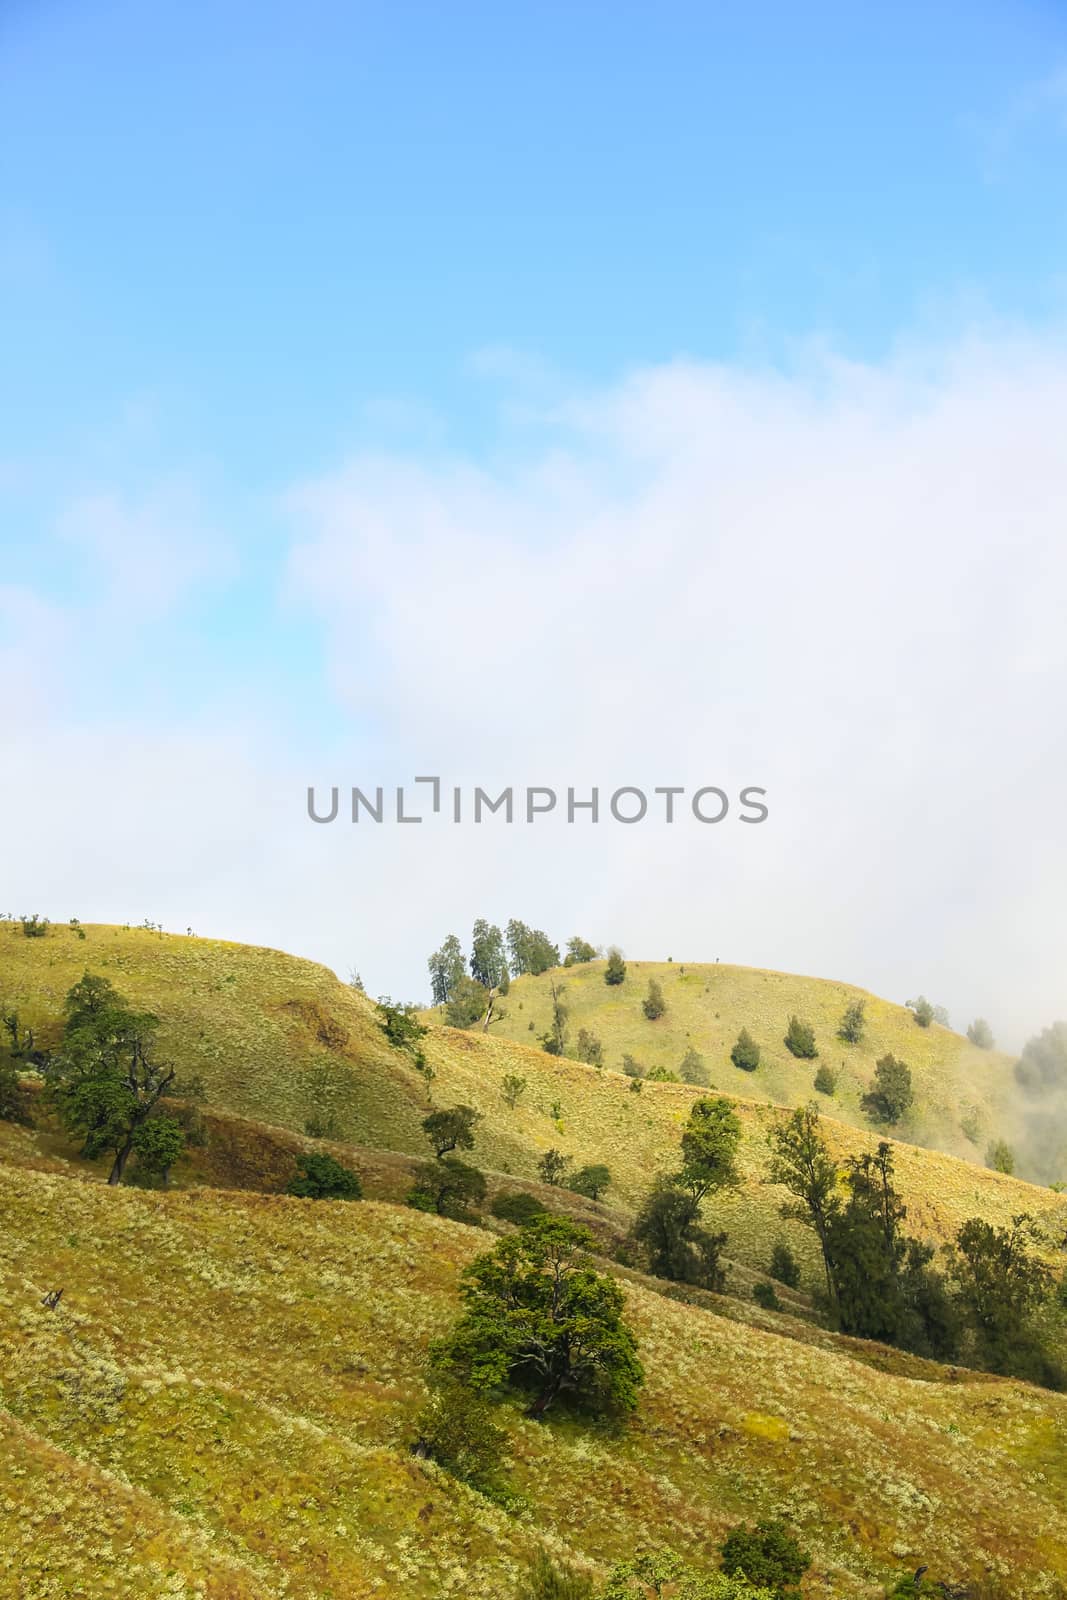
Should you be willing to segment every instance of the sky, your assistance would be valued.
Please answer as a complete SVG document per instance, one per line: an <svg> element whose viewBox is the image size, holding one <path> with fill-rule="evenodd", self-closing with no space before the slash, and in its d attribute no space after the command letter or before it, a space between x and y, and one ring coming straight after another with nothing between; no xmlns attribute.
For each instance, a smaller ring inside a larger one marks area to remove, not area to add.
<svg viewBox="0 0 1067 1600"><path fill-rule="evenodd" d="M0 911L137 922L278 946L362 975L370 992L423 997L429 950L482 915L619 944L636 959L728 960L847 979L901 1001L925 991L961 1025L981 1013L1012 1046L1067 1011L1064 947L1067 656L1061 603L1067 574L1067 13L1059 3L841 5L172 3L0 0ZM533 823L430 816L420 825L310 821L306 791L406 786L431 773L464 790L554 786L561 805ZM721 786L733 802L723 823L612 820L606 801L622 787ZM564 818L567 788L603 796L600 821ZM747 784L767 790L767 821L743 824L736 798Z"/></svg>

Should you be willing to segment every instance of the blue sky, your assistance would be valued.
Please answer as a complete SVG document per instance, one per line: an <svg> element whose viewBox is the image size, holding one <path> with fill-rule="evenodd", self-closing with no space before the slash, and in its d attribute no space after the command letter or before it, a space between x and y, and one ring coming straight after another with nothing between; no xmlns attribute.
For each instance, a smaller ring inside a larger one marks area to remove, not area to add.
<svg viewBox="0 0 1067 1600"><path fill-rule="evenodd" d="M795 788L774 865L805 851L825 818L842 717L876 711L860 830L886 827L873 798L889 757L913 780L908 728L922 728L929 778L957 788L974 777L961 750L975 711L962 662L984 669L1002 603L1018 633L1037 637L1056 547L1057 437L1067 273L1067 14L1059 4L780 5L158 4L8 0L0 10L0 575L9 719L24 724L26 759L44 788L63 788L73 747L125 754L189 787L167 816L167 851L192 816L179 887L159 868L162 822L86 868L84 824L9 814L24 843L15 875L19 896L63 899L78 861L81 916L153 915L293 946L346 966L348 905L386 869L361 857L308 869L288 830L303 784L457 759L471 775L527 777L599 755L625 778L649 758L697 773L716 763L777 771ZM769 881L771 857L697 864L683 850L650 901L651 858L634 847L548 899L544 859L521 850L501 859L501 907L475 905L466 858L409 868L422 908L382 932L379 986L415 991L440 920L480 914L585 917L592 937L711 940L686 894L723 907L715 953L809 969L821 965L885 988L911 981L883 932L857 929L842 899L836 936L816 945L783 889L746 922L746 884ZM825 642L840 625L842 573L894 585L909 558L973 597L967 616L903 604L892 634L929 675L898 691L864 666L874 614L824 654L791 630L806 607ZM922 939L970 1004L984 980L958 980L955 946L986 829L977 822L936 902L893 938ZM221 882L196 863L221 859L203 799L241 752L223 797L267 796L255 850ZM1026 915L1018 876L1061 882L1060 843L1038 864L984 850L991 919ZM788 696L816 657L814 759L796 776ZM1039 650L1014 665L1051 715L1063 683ZM841 465L885 479L877 506L826 491ZM1011 1020L1055 1005L1052 977L1023 982L1024 950ZM648 744L632 722L644 700L688 711ZM654 620L639 609L664 579L645 559L661 548L678 562ZM1010 556L1026 540L1035 592L1015 597ZM268 907L256 886L292 856L292 883ZM1010 699L999 710L1008 744L1027 723ZM736 537L763 551L762 565L738 566ZM467 661L473 639L491 640L497 661ZM734 639L736 608L751 616L754 638ZM719 610L725 574L737 587L735 612ZM960 731L959 761L947 759L944 726ZM1005 773L1025 765L1026 750L1004 747ZM682 748L696 726L713 757Z"/></svg>

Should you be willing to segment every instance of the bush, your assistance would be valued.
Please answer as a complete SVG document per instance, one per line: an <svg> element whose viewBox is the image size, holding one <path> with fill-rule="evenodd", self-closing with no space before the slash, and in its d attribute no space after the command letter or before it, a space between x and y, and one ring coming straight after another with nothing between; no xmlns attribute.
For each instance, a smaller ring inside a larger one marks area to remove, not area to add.
<svg viewBox="0 0 1067 1600"><path fill-rule="evenodd" d="M764 1584L780 1600L800 1600L800 1589L795 1587L811 1565L811 1556L803 1550L784 1522L778 1519L762 1519L753 1527L743 1524L733 1529L721 1547L723 1571L729 1574L743 1574L752 1584Z"/></svg>
<svg viewBox="0 0 1067 1600"><path fill-rule="evenodd" d="M969 1025L966 1031L966 1035L969 1041L977 1047L984 1050L992 1050L995 1046L995 1040L989 1023L984 1018L978 1018Z"/></svg>
<svg viewBox="0 0 1067 1600"><path fill-rule="evenodd" d="M812 1027L800 1021L796 1015L791 1015L784 1041L787 1048L794 1057L801 1059L813 1059L819 1056Z"/></svg>
<svg viewBox="0 0 1067 1600"><path fill-rule="evenodd" d="M710 1081L704 1058L694 1047L690 1046L687 1050L680 1065L679 1072L682 1081L692 1085L707 1087Z"/></svg>
<svg viewBox="0 0 1067 1600"><path fill-rule="evenodd" d="M642 1009L646 1018L652 1021L657 1020L665 1014L667 1008L661 985L654 979L650 979L647 994L642 1004Z"/></svg>
<svg viewBox="0 0 1067 1600"><path fill-rule="evenodd" d="M794 1289L798 1287L800 1279L800 1269L791 1249L787 1244L778 1241L773 1248L769 1270L771 1277L786 1286Z"/></svg>
<svg viewBox="0 0 1067 1600"><path fill-rule="evenodd" d="M435 1392L416 1420L417 1438L413 1448L416 1455L435 1460L451 1474L477 1488L492 1485L499 1468L507 1434L494 1420L491 1406L483 1396L458 1383L448 1383Z"/></svg>
<svg viewBox="0 0 1067 1600"><path fill-rule="evenodd" d="M603 1066L603 1047L598 1037L585 1027L579 1029L576 1047L576 1057L578 1061L596 1066Z"/></svg>
<svg viewBox="0 0 1067 1600"><path fill-rule="evenodd" d="M1013 1174L1015 1170L1015 1157L1011 1148L1002 1138L990 1143L986 1153L986 1166L991 1169L1007 1175Z"/></svg>
<svg viewBox="0 0 1067 1600"><path fill-rule="evenodd" d="M622 1061L623 1071L628 1077L635 1079L641 1079L644 1075L644 1067L629 1053L623 1055Z"/></svg>
<svg viewBox="0 0 1067 1600"><path fill-rule="evenodd" d="M490 1210L494 1217L523 1226L540 1216L547 1214L547 1209L537 1197L526 1191L508 1191L498 1195L493 1200Z"/></svg>
<svg viewBox="0 0 1067 1600"><path fill-rule="evenodd" d="M914 1097L910 1068L903 1062L888 1053L876 1062L874 1088L861 1100L862 1107L874 1120L892 1125L900 1121L913 1103Z"/></svg>
<svg viewBox="0 0 1067 1600"><path fill-rule="evenodd" d="M660 1065L656 1065L648 1071L646 1075L647 1081L658 1082L679 1082L677 1075L669 1069Z"/></svg>
<svg viewBox="0 0 1067 1600"><path fill-rule="evenodd" d="M597 954L596 948L591 944L577 935L567 941L567 954L562 965L566 967L588 963L594 960Z"/></svg>
<svg viewBox="0 0 1067 1600"><path fill-rule="evenodd" d="M929 1028L935 1019L935 1007L926 997L921 995L917 1000L907 1002L907 1007L913 1011L917 1024L924 1029Z"/></svg>
<svg viewBox="0 0 1067 1600"><path fill-rule="evenodd" d="M865 1001L859 1000L849 1005L843 1015L838 1031L838 1035L842 1040L854 1044L861 1042L865 1029Z"/></svg>
<svg viewBox="0 0 1067 1600"><path fill-rule="evenodd" d="M782 1307L772 1283L761 1281L755 1284L753 1291L753 1300L764 1309L771 1311L780 1311Z"/></svg>
<svg viewBox="0 0 1067 1600"><path fill-rule="evenodd" d="M621 952L615 946L609 950L604 976L605 983L610 986L618 986L624 982L626 974L626 965Z"/></svg>
<svg viewBox="0 0 1067 1600"><path fill-rule="evenodd" d="M465 1222L471 1219L470 1207L480 1205L485 1199L487 1187L484 1175L477 1169L452 1156L446 1156L436 1161L423 1163L416 1169L416 1181L405 1202L413 1208Z"/></svg>
<svg viewBox="0 0 1067 1600"><path fill-rule="evenodd" d="M327 1154L321 1153L301 1154L297 1159L298 1171L287 1186L286 1193L291 1196L314 1199L359 1200L363 1195L358 1175Z"/></svg>
<svg viewBox="0 0 1067 1600"><path fill-rule="evenodd" d="M558 1567L542 1548L535 1559L520 1595L520 1600L593 1600L593 1585L590 1579L568 1566Z"/></svg>
<svg viewBox="0 0 1067 1600"><path fill-rule="evenodd" d="M31 916L24 916L20 918L23 935L28 938L37 938L46 936L51 925L47 918L42 918L36 913Z"/></svg>
<svg viewBox="0 0 1067 1600"><path fill-rule="evenodd" d="M567 1187L575 1193L596 1202L603 1191L611 1185L612 1180L609 1168L602 1164L594 1164L583 1167L569 1180Z"/></svg>
<svg viewBox="0 0 1067 1600"><path fill-rule="evenodd" d="M760 1061L760 1048L745 1028L743 1028L731 1052L731 1059L736 1068L747 1071L755 1071Z"/></svg>
<svg viewBox="0 0 1067 1600"><path fill-rule="evenodd" d="M837 1075L827 1064L822 1063L817 1070L814 1079L814 1088L819 1092L832 1097L836 1091Z"/></svg>
<svg viewBox="0 0 1067 1600"><path fill-rule="evenodd" d="M566 1156L557 1149L551 1148L539 1159L537 1166L540 1177L545 1184L551 1186L559 1186L562 1182L564 1175L571 1164L571 1158Z"/></svg>
<svg viewBox="0 0 1067 1600"><path fill-rule="evenodd" d="M526 1080L514 1074L509 1074L504 1077L502 1084L502 1096L510 1109L515 1109L527 1086Z"/></svg>

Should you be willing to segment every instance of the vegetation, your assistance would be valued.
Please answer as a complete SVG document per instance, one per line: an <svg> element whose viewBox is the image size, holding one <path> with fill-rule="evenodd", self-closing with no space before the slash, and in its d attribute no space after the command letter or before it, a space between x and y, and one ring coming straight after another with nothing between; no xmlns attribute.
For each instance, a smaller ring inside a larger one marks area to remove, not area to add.
<svg viewBox="0 0 1067 1600"><path fill-rule="evenodd" d="M703 1055L690 1045L680 1065L678 1074L681 1080L694 1086L707 1087L709 1083L709 1075Z"/></svg>
<svg viewBox="0 0 1067 1600"><path fill-rule="evenodd" d="M609 986L619 986L624 982L626 975L626 964L621 952L617 947L611 947L608 952L608 956L604 974L604 982Z"/></svg>
<svg viewBox="0 0 1067 1600"><path fill-rule="evenodd" d="M555 1187L560 1186L567 1171L571 1164L571 1159L554 1147L545 1152L539 1159L537 1165L539 1176L545 1184Z"/></svg>
<svg viewBox="0 0 1067 1600"><path fill-rule="evenodd" d="M993 1170L1008 1174L1012 1174L1015 1170L1015 1156L1010 1145L1001 1138L990 1143L986 1155L986 1165Z"/></svg>
<svg viewBox="0 0 1067 1600"><path fill-rule="evenodd" d="M829 1097L833 1096L836 1090L838 1081L836 1072L826 1063L821 1063L814 1076L813 1085L816 1091Z"/></svg>
<svg viewBox="0 0 1067 1600"><path fill-rule="evenodd" d="M760 1048L747 1030L743 1028L740 1033L731 1051L731 1059L735 1067L748 1072L754 1071L758 1068L760 1060Z"/></svg>
<svg viewBox="0 0 1067 1600"><path fill-rule="evenodd" d="M811 1565L811 1556L803 1550L784 1522L774 1519L758 1521L754 1527L743 1525L733 1529L722 1546L722 1567L727 1574L739 1574L756 1583L764 1585L780 1600L800 1600L799 1582Z"/></svg>
<svg viewBox="0 0 1067 1600"><path fill-rule="evenodd" d="M484 1492L497 1490L502 1457L507 1441L507 1432L496 1421L493 1408L484 1395L457 1383L445 1383L436 1389L416 1420L415 1455L435 1460L453 1476Z"/></svg>
<svg viewBox="0 0 1067 1600"><path fill-rule="evenodd" d="M416 1168L415 1182L407 1196L406 1203L417 1210L428 1211L460 1221L469 1221L473 1209L484 1203L487 1191L486 1177L479 1170L453 1156L445 1156L435 1161L422 1163Z"/></svg>
<svg viewBox="0 0 1067 1600"><path fill-rule="evenodd" d="M596 1202L611 1184L611 1173L606 1165L598 1163L581 1167L568 1181L567 1186L571 1191Z"/></svg>
<svg viewBox="0 0 1067 1600"><path fill-rule="evenodd" d="M421 1040L428 1031L418 1020L417 1007L409 1003L395 1003L387 996L381 996L376 1004L381 1030L390 1044L397 1049L417 1052Z"/></svg>
<svg viewBox="0 0 1067 1600"><path fill-rule="evenodd" d="M781 1241L777 1241L773 1248L769 1268L770 1276L791 1289L797 1288L800 1281L800 1269L793 1252L789 1246Z"/></svg>
<svg viewBox="0 0 1067 1600"><path fill-rule="evenodd" d="M528 1080L515 1074L505 1074L502 1084L502 1095L509 1108L514 1110L525 1092Z"/></svg>
<svg viewBox="0 0 1067 1600"><path fill-rule="evenodd" d="M450 1026L462 1029L470 1028L487 1017L490 997L489 990L471 976L461 975L453 986L445 1004L445 1019Z"/></svg>
<svg viewBox="0 0 1067 1600"><path fill-rule="evenodd" d="M439 949L429 957L428 966L430 975L432 1000L435 1005L444 1004L450 1000L460 982L466 975L466 962L458 935L450 934Z"/></svg>
<svg viewBox="0 0 1067 1600"><path fill-rule="evenodd" d="M968 1027L966 1031L966 1037L975 1046L983 1050L992 1050L995 1046L995 1039L989 1023L983 1018L976 1018Z"/></svg>
<svg viewBox="0 0 1067 1600"><path fill-rule="evenodd" d="M650 979L646 996L642 1003L642 1009L646 1018L651 1021L659 1020L665 1013L667 1008L662 987L656 979Z"/></svg>
<svg viewBox="0 0 1067 1600"><path fill-rule="evenodd" d="M301 1154L297 1160L297 1172L287 1186L286 1193L292 1196L320 1200L359 1200L362 1196L362 1187L358 1175L328 1154L322 1153Z"/></svg>
<svg viewBox="0 0 1067 1600"><path fill-rule="evenodd" d="M914 1100L914 1094L910 1068L903 1062L888 1053L876 1063L874 1088L863 1098L863 1105L874 1120L891 1125L898 1123L909 1110Z"/></svg>
<svg viewBox="0 0 1067 1600"><path fill-rule="evenodd" d="M542 931L529 928L523 923L514 919L507 924L506 934L511 976L516 977L529 974L535 976L561 964L559 948Z"/></svg>
<svg viewBox="0 0 1067 1600"><path fill-rule="evenodd" d="M588 942L576 935L567 941L567 952L563 964L568 967L576 965L586 964L595 960L597 956L596 948Z"/></svg>
<svg viewBox="0 0 1067 1600"><path fill-rule="evenodd" d="M482 1116L469 1106L459 1105L429 1114L422 1122L422 1128L433 1149L438 1160L456 1149L471 1150L474 1144L474 1131Z"/></svg>
<svg viewBox="0 0 1067 1600"><path fill-rule="evenodd" d="M492 1216L522 1226L545 1214L547 1209L536 1196L526 1191L517 1190L503 1193L495 1197L490 1208Z"/></svg>
<svg viewBox="0 0 1067 1600"><path fill-rule="evenodd" d="M818 1055L813 1028L808 1024L801 1021L795 1014L790 1017L784 1041L786 1047L793 1056L799 1059L815 1059Z"/></svg>
<svg viewBox="0 0 1067 1600"><path fill-rule="evenodd" d="M563 986L553 982L550 988L552 1007L552 1017L551 1024L547 1032L541 1036L541 1045L546 1054L562 1057L566 1054L568 1032L567 1027L568 1009L562 1001Z"/></svg>
<svg viewBox="0 0 1067 1600"><path fill-rule="evenodd" d="M851 1044L859 1044L864 1036L866 1025L866 1004L862 999L851 1002L843 1014L837 1035L843 1040Z"/></svg>
<svg viewBox="0 0 1067 1600"><path fill-rule="evenodd" d="M916 1000L907 1002L908 1008L912 1010L916 1021L921 1028L928 1029L936 1019L936 1008L925 996L921 996Z"/></svg>
<svg viewBox="0 0 1067 1600"><path fill-rule="evenodd" d="M773 1285L766 1281L760 1280L753 1286L753 1300L764 1309L771 1311L781 1311L781 1304Z"/></svg>
<svg viewBox="0 0 1067 1600"><path fill-rule="evenodd" d="M577 1059L587 1064L602 1067L604 1058L601 1041L589 1030L581 1028L578 1034L575 1053Z"/></svg>
<svg viewBox="0 0 1067 1600"><path fill-rule="evenodd" d="M503 936L499 927L490 924L484 919L477 919L474 924L472 935L472 950L470 960L470 976L487 994L506 984L509 976L507 958Z"/></svg>
<svg viewBox="0 0 1067 1600"><path fill-rule="evenodd" d="M509 1385L530 1393L529 1416L540 1419L560 1398L597 1416L633 1410L644 1378L633 1335L623 1319L624 1297L616 1281L595 1271L588 1253L594 1242L588 1231L559 1218L543 1217L505 1239L465 1270L461 1290L465 1311L449 1335L434 1347L435 1365L480 1391L498 1391Z"/></svg>

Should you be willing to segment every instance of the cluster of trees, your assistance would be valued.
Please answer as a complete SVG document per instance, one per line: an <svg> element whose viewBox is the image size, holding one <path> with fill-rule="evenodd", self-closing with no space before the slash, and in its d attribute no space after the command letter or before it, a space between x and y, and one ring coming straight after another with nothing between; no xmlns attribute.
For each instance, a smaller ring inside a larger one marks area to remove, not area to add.
<svg viewBox="0 0 1067 1600"><path fill-rule="evenodd" d="M720 1258L727 1236L702 1226L702 1203L708 1196L738 1183L736 1155L742 1129L729 1100L702 1098L693 1107L681 1141L679 1169L658 1177L638 1210L632 1229L633 1240L653 1275L714 1290L722 1289L724 1279Z"/></svg>
<svg viewBox="0 0 1067 1600"><path fill-rule="evenodd" d="M520 1600L648 1600L649 1596L671 1595L674 1600L800 1600L797 1585L812 1563L809 1553L803 1550L788 1524L780 1518L765 1518L752 1525L742 1524L733 1528L718 1548L718 1570L696 1569L669 1549L645 1550L613 1567L604 1586L597 1589L590 1578L569 1566L561 1566L542 1550L533 1564Z"/></svg>
<svg viewBox="0 0 1067 1600"><path fill-rule="evenodd" d="M847 1334L880 1340L941 1361L966 1358L985 1369L1061 1388L1065 1380L1047 1346L1039 1312L1053 1304L1056 1279L1040 1254L1041 1235L1032 1218L1021 1213L1005 1228L976 1219L967 1220L943 1254L943 1271L933 1265L934 1249L905 1232L907 1211L895 1187L892 1147L883 1140L874 1153L848 1159L842 1181L822 1134L816 1107L800 1108L772 1131L769 1179L791 1192L781 1211L812 1229L820 1245L825 1284L821 1300L834 1326Z"/></svg>

